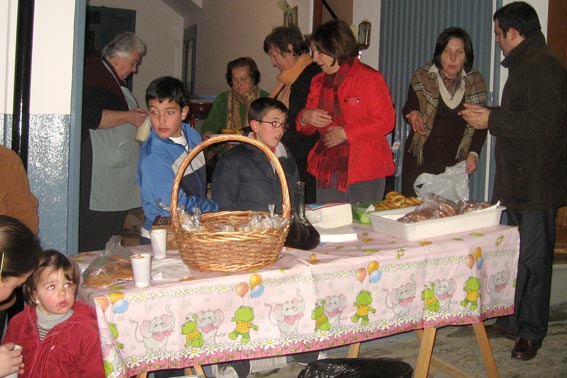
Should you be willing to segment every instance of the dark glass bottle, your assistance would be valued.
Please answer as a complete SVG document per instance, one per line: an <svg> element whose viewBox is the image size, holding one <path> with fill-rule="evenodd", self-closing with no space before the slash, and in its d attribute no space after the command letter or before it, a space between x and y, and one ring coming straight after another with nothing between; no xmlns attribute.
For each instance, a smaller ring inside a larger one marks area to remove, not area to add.
<svg viewBox="0 0 567 378"><path fill-rule="evenodd" d="M294 189L295 191L295 202L292 208L289 231L284 245L287 247L305 250L310 250L318 246L320 242L320 236L318 232L308 220L305 216L305 182L297 182Z"/></svg>

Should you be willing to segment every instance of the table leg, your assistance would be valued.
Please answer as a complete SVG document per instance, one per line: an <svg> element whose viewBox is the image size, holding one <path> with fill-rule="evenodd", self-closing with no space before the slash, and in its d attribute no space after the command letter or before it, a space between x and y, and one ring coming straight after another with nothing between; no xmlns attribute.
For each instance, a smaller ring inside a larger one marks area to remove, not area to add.
<svg viewBox="0 0 567 378"><path fill-rule="evenodd" d="M426 378L428 372L433 348L435 339L436 332L436 328L426 328L423 330L417 330L416 332L417 336L420 341L420 345L419 350L418 357L414 374L414 378Z"/></svg>
<svg viewBox="0 0 567 378"><path fill-rule="evenodd" d="M479 348L484 362L488 377L495 378L499 377L499 374L496 365L492 350L487 337L484 326L484 322L482 322L472 324L474 330Z"/></svg>
<svg viewBox="0 0 567 378"><path fill-rule="evenodd" d="M148 374L147 372L142 372L144 373L139 373L137 376L137 378L147 378Z"/></svg>
<svg viewBox="0 0 567 378"><path fill-rule="evenodd" d="M357 358L359 354L360 348L360 343L353 343L355 344L350 344L348 353L347 358Z"/></svg>

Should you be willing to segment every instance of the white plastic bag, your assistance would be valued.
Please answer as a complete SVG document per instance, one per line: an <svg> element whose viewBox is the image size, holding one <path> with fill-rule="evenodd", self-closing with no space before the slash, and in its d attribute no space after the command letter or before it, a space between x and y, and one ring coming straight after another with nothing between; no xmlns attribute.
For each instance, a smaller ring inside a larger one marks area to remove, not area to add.
<svg viewBox="0 0 567 378"><path fill-rule="evenodd" d="M465 200L469 200L469 180L468 175L466 172L466 161L462 161L451 167L447 167L443 173L437 175L426 173L419 175L414 183L414 190L419 197L429 193L433 193L452 201Z"/></svg>

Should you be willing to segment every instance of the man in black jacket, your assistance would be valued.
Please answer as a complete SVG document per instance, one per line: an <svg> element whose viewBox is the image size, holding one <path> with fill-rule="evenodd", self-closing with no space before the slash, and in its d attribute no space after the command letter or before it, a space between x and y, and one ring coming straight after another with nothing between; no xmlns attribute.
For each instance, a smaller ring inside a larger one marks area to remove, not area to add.
<svg viewBox="0 0 567 378"><path fill-rule="evenodd" d="M496 11L493 18L496 39L505 57L501 64L508 69L509 74L503 92L501 106L491 109L466 105L461 114L468 123L479 129L487 128L497 138L495 152L496 170L494 200L499 200L508 208L508 224L518 226L521 240L515 298L515 315L498 319L488 333L517 337L511 357L523 360L529 360L535 357L547 332L553 256L555 243L555 219L558 207L565 205L567 201L567 90L567 70L564 63L546 46L537 14L531 6L524 2L513 2Z"/></svg>

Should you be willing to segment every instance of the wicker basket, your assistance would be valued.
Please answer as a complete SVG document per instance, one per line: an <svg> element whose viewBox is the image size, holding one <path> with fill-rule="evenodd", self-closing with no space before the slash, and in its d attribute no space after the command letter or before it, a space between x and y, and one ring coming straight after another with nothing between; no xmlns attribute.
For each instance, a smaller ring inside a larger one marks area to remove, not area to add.
<svg viewBox="0 0 567 378"><path fill-rule="evenodd" d="M193 158L206 148L216 143L229 142L241 142L250 144L260 149L268 158L273 165L280 181L282 193L282 218L289 220L290 216L290 200L288 186L284 172L278 159L267 146L255 140L240 135L224 135L212 137L202 142L186 156L177 173L173 184L171 200L171 220L181 258L190 267L205 271L237 271L257 268L268 265L276 261L285 241L288 232L289 224L277 230L223 232L217 231L187 231L179 225L177 210L179 186L185 171ZM248 221L255 212L251 211L226 211L213 213L205 213L201 215L201 224L210 229L219 224L239 224Z"/></svg>

